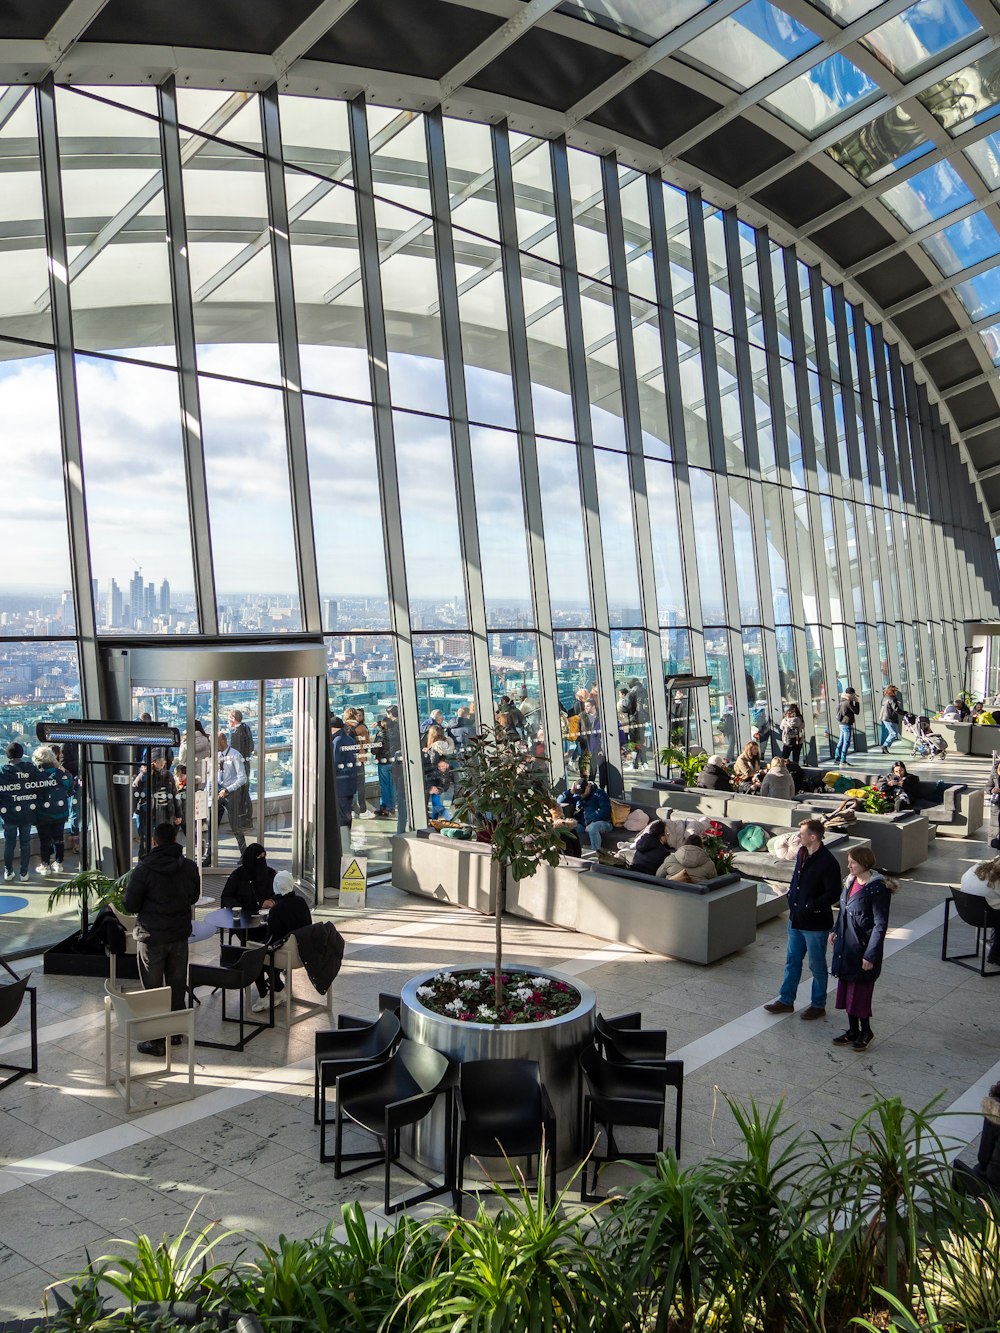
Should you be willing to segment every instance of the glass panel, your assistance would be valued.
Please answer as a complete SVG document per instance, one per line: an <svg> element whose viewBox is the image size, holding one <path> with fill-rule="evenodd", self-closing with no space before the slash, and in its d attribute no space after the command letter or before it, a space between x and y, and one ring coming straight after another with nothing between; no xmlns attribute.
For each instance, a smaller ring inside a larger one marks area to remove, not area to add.
<svg viewBox="0 0 1000 1333"><path fill-rule="evenodd" d="M933 146L905 107L895 107L850 133L826 150L833 159L864 183L873 184L931 150Z"/></svg>
<svg viewBox="0 0 1000 1333"><path fill-rule="evenodd" d="M763 645L763 631L759 628L743 628L742 637L743 659L751 728L751 735L757 739L763 759L780 752L780 735L776 728L768 696Z"/></svg>
<svg viewBox="0 0 1000 1333"><path fill-rule="evenodd" d="M99 589L106 591L99 631L197 632L191 555L177 380L174 374L133 364L77 356L77 380L92 570ZM138 465L143 493L157 498L148 513L135 503ZM234 467L227 505L233 503L246 469ZM139 457L136 452L136 440L146 443Z"/></svg>
<svg viewBox="0 0 1000 1333"><path fill-rule="evenodd" d="M1000 265L980 275L956 284L955 290L970 316L974 321L990 316L1000 309Z"/></svg>
<svg viewBox="0 0 1000 1333"><path fill-rule="evenodd" d="M646 477L656 589L658 623L662 627L685 623L687 617L673 468L670 464L649 460L646 464Z"/></svg>
<svg viewBox="0 0 1000 1333"><path fill-rule="evenodd" d="M558 441L538 439L538 462L545 537L546 559L553 623L557 626L584 626L592 624L592 613L586 574L586 554L576 446Z"/></svg>
<svg viewBox="0 0 1000 1333"><path fill-rule="evenodd" d="M676 27L707 6L712 0L679 0L667 6L660 0L563 0L559 11L590 22L648 45Z"/></svg>
<svg viewBox="0 0 1000 1333"><path fill-rule="evenodd" d="M722 753L731 761L735 756L737 739L728 633L724 628L706 628L704 632L708 674L711 678L709 689L709 701L712 730L712 742L710 749L716 753Z"/></svg>
<svg viewBox="0 0 1000 1333"><path fill-rule="evenodd" d="M930 256L945 275L949 276L995 255L1000 251L1000 236L992 222L982 213L977 213L944 229L921 243L923 248Z"/></svg>
<svg viewBox="0 0 1000 1333"><path fill-rule="evenodd" d="M691 674L690 631L686 628L661 629L661 650L663 657L665 675Z"/></svg>
<svg viewBox="0 0 1000 1333"><path fill-rule="evenodd" d="M219 520L212 535L220 633L286 632L301 629L297 571L293 538L283 401L278 391L201 377L200 394L210 513ZM225 522L228 515L237 516L235 532Z"/></svg>
<svg viewBox="0 0 1000 1333"><path fill-rule="evenodd" d="M433 228L425 221L431 210L424 121L419 115L384 146L378 132L396 113L384 108L370 107L368 119L375 193L375 209L380 245L382 295L385 312L393 405L447 414L448 409L439 308L439 294Z"/></svg>
<svg viewBox="0 0 1000 1333"><path fill-rule="evenodd" d="M326 631L387 629L390 623L379 493L379 482L372 415L368 407L304 395L317 564L322 603L323 627Z"/></svg>
<svg viewBox="0 0 1000 1333"><path fill-rule="evenodd" d="M442 817L450 810L454 795L454 778L455 757L461 750L467 737L475 730L473 680L469 639L467 634L448 633L437 635L413 635L413 649L423 764L423 781L426 813L430 817ZM421 822L415 810L413 822L418 826Z"/></svg>
<svg viewBox="0 0 1000 1333"><path fill-rule="evenodd" d="M949 133L954 136L993 117L1000 108L997 102L997 90L1000 85L1000 52L994 50L960 71L943 79L917 95L920 101Z"/></svg>
<svg viewBox="0 0 1000 1333"><path fill-rule="evenodd" d="M917 75L947 55L969 44L983 30L961 0L918 0L918 2L873 30L861 42L897 77L905 81Z"/></svg>
<svg viewBox="0 0 1000 1333"><path fill-rule="evenodd" d="M200 369L279 384L280 380L267 193L263 161L227 144L193 136L184 152L183 183L188 235L188 252Z"/></svg>
<svg viewBox="0 0 1000 1333"><path fill-rule="evenodd" d="M36 356L33 349L0 342L0 367L0 451L14 469L16 459L16 503L10 503L5 512L4 539L15 558L4 561L0 570L0 638L54 634L73 634L77 627L71 590L60 428L54 362L52 356Z"/></svg>
<svg viewBox="0 0 1000 1333"><path fill-rule="evenodd" d="M56 88L56 106L60 123L61 173L76 347L94 350L115 349L133 351L146 360L176 365L159 139L155 121L66 88ZM152 88L130 90L143 110L155 113L156 101Z"/></svg>
<svg viewBox="0 0 1000 1333"><path fill-rule="evenodd" d="M623 456L596 449L595 460L601 519L601 537L610 621L611 625L640 625L643 619L639 604L639 585L634 536L635 530L628 462Z"/></svg>
<svg viewBox="0 0 1000 1333"><path fill-rule="evenodd" d="M790 619L791 614L788 584L788 570L785 552L780 493L772 487L765 487L763 493L765 533L774 617L775 621Z"/></svg>
<svg viewBox="0 0 1000 1333"><path fill-rule="evenodd" d="M802 706L795 655L793 626L787 625L777 625L775 629L775 638L782 712L792 703Z"/></svg>
<svg viewBox="0 0 1000 1333"><path fill-rule="evenodd" d="M762 0L751 0L733 13L717 21L703 33L679 49L677 57L741 90L755 84L819 42L817 35L790 15Z"/></svg>
<svg viewBox="0 0 1000 1333"><path fill-rule="evenodd" d="M847 26L882 3L882 0L809 0L813 5L843 27Z"/></svg>
<svg viewBox="0 0 1000 1333"><path fill-rule="evenodd" d="M730 478L730 515L733 534L734 554L741 623L760 623L762 618L756 575L756 560L748 483L738 478Z"/></svg>
<svg viewBox="0 0 1000 1333"><path fill-rule="evenodd" d="M830 720L828 714L828 704L824 673L821 631L818 625L806 624L808 674L809 678L810 701L815 735L821 764L828 753L832 756L832 748L829 743Z"/></svg>
<svg viewBox="0 0 1000 1333"><path fill-rule="evenodd" d="M820 496L820 502L823 530L823 543L831 617L834 622L842 620L841 585L838 564L838 549L832 499L827 496Z"/></svg>
<svg viewBox="0 0 1000 1333"><path fill-rule="evenodd" d="M450 433L446 422L407 413L394 414L398 487L401 505L406 571L413 623L418 628L466 627L467 613Z"/></svg>
<svg viewBox="0 0 1000 1333"><path fill-rule="evenodd" d="M819 132L846 115L860 103L873 100L879 91L878 86L859 68L844 56L838 53L824 60L765 99L763 103L810 137L816 136Z"/></svg>
<svg viewBox="0 0 1000 1333"><path fill-rule="evenodd" d="M1000 322L980 331L980 336L989 354L995 365L1000 365Z"/></svg>
<svg viewBox="0 0 1000 1333"><path fill-rule="evenodd" d="M304 388L328 391L347 388L352 398L370 397L362 289L357 240L356 205L349 142L346 103L336 101L283 95L279 100L285 160L309 171L286 169L285 178L302 379Z"/></svg>
<svg viewBox="0 0 1000 1333"><path fill-rule="evenodd" d="M15 90L0 86L4 100L21 98L16 107L0 126L0 157L3 163L3 189L0 193L0 223L4 243L0 249L0 330L47 342L52 338L48 293L49 276L43 214L35 94L30 87Z"/></svg>
<svg viewBox="0 0 1000 1333"><path fill-rule="evenodd" d="M510 628L533 625L533 616L517 436L503 431L473 427L471 437L480 556L488 626Z"/></svg>
<svg viewBox="0 0 1000 1333"><path fill-rule="evenodd" d="M0 644L0 726L6 739L20 742L29 756L37 743L35 728L38 721L66 721L79 714L79 669L76 646L70 643L32 639L27 641L8 640Z"/></svg>
<svg viewBox="0 0 1000 1333"><path fill-rule="evenodd" d="M490 659L491 687L494 715L492 724L509 735L515 734L529 746L540 746L540 753L545 753L545 733L541 702L537 639L534 634L512 631L507 633L488 635L488 650Z"/></svg>
<svg viewBox="0 0 1000 1333"><path fill-rule="evenodd" d="M988 187L992 190L1000 187L1000 133L995 132L964 149L964 154L974 165Z"/></svg>
<svg viewBox="0 0 1000 1333"><path fill-rule="evenodd" d="M576 779L582 771L599 773L603 756L603 738L598 702L596 649L593 634L585 632L558 632L553 635L559 705L563 729L564 759L568 780Z"/></svg>
<svg viewBox="0 0 1000 1333"><path fill-rule="evenodd" d="M815 618L819 611L814 572L812 542L810 532L811 522L808 497L804 491L793 490L794 518L798 563L796 578L800 581L805 617L809 622Z"/></svg>
<svg viewBox="0 0 1000 1333"><path fill-rule="evenodd" d="M973 194L951 165L944 160L879 195L880 199L910 231L916 230L972 201Z"/></svg>
<svg viewBox="0 0 1000 1333"><path fill-rule="evenodd" d="M621 747L623 773L653 775L655 758L652 748L653 743L649 696L649 681L644 632L640 630L611 630L611 647L616 697L619 742Z"/></svg>
<svg viewBox="0 0 1000 1333"><path fill-rule="evenodd" d="M352 820L351 848L359 850L359 838L378 869L391 864L391 835L398 830L397 811L405 817L405 803L397 800L403 777L399 723L399 700L393 640L388 636L364 636L329 636L326 641L328 691L331 713L345 718L359 739L359 784L353 803L359 817ZM391 719L386 710L395 710Z"/></svg>
<svg viewBox="0 0 1000 1333"><path fill-rule="evenodd" d="M703 620L710 623L725 619L726 611L721 558L718 538L719 526L712 475L696 469L689 470L694 529L699 536L699 551L698 572L701 594Z"/></svg>

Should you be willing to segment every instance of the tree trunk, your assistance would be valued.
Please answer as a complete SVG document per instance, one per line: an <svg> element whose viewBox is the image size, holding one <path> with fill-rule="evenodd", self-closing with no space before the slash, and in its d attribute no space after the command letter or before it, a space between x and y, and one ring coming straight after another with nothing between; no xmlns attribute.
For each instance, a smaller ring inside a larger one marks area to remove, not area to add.
<svg viewBox="0 0 1000 1333"><path fill-rule="evenodd" d="M503 1002L502 957L502 917L505 906L507 874L507 864L504 860L498 863L497 895L495 913L495 1005L498 1015Z"/></svg>

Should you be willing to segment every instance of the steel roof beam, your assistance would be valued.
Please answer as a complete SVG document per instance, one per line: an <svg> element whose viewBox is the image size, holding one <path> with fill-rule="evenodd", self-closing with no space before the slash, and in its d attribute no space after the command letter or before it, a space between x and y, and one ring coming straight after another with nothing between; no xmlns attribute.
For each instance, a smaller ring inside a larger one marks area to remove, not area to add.
<svg viewBox="0 0 1000 1333"><path fill-rule="evenodd" d="M285 79L291 67L320 41L330 30L355 4L357 0L323 0L317 7L281 44L272 54L278 81Z"/></svg>

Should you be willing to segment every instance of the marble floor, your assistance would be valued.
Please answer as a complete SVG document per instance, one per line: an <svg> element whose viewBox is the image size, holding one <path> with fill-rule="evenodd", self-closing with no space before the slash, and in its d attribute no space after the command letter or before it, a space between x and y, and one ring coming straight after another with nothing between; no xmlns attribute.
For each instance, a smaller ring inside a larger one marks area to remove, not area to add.
<svg viewBox="0 0 1000 1333"><path fill-rule="evenodd" d="M116 1252L115 1239L139 1232L176 1233L193 1213L198 1226L213 1220L235 1233L219 1245L223 1256L248 1248L251 1236L306 1235L339 1220L341 1205L355 1199L380 1218L380 1172L339 1181L318 1160L318 1131L312 1124L312 1039L322 1016L264 1033L241 1054L196 1048L196 1099L173 1106L157 1106L155 1086L143 1089L150 1108L130 1117L115 1090L104 1088L103 982L42 975L38 958L19 963L38 983L40 1071L0 1092L0 1318L41 1312L44 1288L91 1257ZM552 966L587 980L605 1013L640 1008L646 1025L668 1027L671 1053L686 1062L683 1162L734 1148L737 1137L724 1095L771 1104L783 1097L789 1121L826 1137L846 1127L872 1094L898 1094L915 1107L942 1093L941 1109L959 1113L940 1123L952 1140L965 1144L979 1132L979 1099L1000 1073L1000 983L940 960L943 901L966 867L987 855L986 841L996 829L996 817L971 840L936 839L929 860L905 880L893 903L886 962L876 993L875 1042L864 1055L830 1045L843 1021L831 1008L820 1022L768 1015L760 1007L775 995L784 960L784 917L762 926L754 945L708 969L510 918L504 931L508 959ZM408 975L444 964L474 964L492 957L492 926L479 917L408 897L387 884L373 887L365 911L328 910L349 942L333 999L336 1012L371 1013L379 991L397 991ZM982 781L986 763L956 759L935 771ZM0 1042L0 1058L22 1059L27 1047L23 1032L7 1030ZM196 1022L206 1036L217 1026L218 999L205 998ZM195 946L196 956L213 957L214 940ZM808 976L798 998L808 1003Z"/></svg>

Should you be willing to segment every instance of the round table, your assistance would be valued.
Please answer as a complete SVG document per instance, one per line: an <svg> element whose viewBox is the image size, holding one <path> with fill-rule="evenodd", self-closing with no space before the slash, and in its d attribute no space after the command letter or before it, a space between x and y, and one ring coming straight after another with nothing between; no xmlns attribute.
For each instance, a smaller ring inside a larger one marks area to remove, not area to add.
<svg viewBox="0 0 1000 1333"><path fill-rule="evenodd" d="M217 930L220 936L220 941L224 941L227 933L237 933L241 938L241 942L245 947L250 929L266 927L267 917L257 913L247 913L224 907L206 914L203 924L210 928L209 933Z"/></svg>

